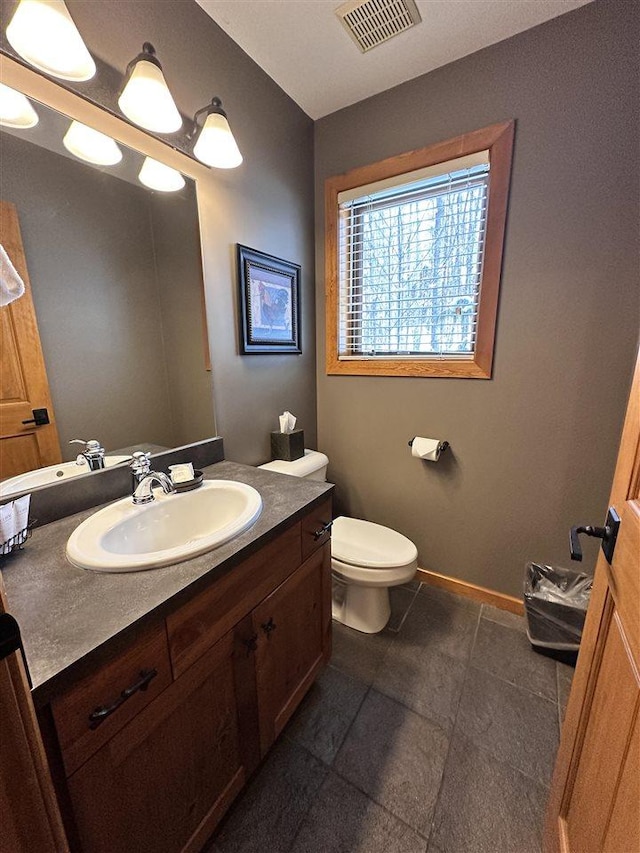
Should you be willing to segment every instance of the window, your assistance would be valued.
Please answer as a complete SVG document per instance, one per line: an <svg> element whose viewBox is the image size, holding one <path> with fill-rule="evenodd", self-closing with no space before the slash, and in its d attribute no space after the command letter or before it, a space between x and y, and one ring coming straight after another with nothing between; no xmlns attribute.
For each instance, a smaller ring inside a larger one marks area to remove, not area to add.
<svg viewBox="0 0 640 853"><path fill-rule="evenodd" d="M327 282L327 373L352 374L490 377L514 123L506 123L328 179L326 186L327 219L326 246Z"/></svg>

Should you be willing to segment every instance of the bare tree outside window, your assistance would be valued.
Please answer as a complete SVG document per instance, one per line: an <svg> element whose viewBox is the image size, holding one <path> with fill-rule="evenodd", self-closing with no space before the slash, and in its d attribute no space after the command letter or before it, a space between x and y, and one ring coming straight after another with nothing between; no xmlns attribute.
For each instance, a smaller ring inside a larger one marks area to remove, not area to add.
<svg viewBox="0 0 640 853"><path fill-rule="evenodd" d="M358 244L356 251L360 256L356 275L351 279L349 300L352 316L346 343L351 351L374 355L384 353L409 354L472 353L475 339L475 322L485 229L486 179L465 187L441 191L412 201L375 203L351 212L352 222L350 230Z"/></svg>

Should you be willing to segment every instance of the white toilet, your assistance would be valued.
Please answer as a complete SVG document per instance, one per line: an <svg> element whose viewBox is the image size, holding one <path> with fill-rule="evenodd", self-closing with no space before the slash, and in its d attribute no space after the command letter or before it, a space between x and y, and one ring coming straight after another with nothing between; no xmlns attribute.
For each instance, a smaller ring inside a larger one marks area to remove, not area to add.
<svg viewBox="0 0 640 853"><path fill-rule="evenodd" d="M385 627L390 616L389 587L400 585L413 579L417 568L417 550L414 544L402 534L383 526L359 519L339 517L332 522L332 615L338 622L365 633L377 633ZM279 460L264 464L261 468L293 476L325 481L328 459L325 454L315 451L305 450L304 456L292 462Z"/></svg>

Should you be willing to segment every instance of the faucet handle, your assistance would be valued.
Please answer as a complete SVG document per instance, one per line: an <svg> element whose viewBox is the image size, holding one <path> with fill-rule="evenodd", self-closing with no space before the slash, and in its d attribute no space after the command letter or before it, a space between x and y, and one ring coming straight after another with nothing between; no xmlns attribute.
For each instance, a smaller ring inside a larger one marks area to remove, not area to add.
<svg viewBox="0 0 640 853"><path fill-rule="evenodd" d="M130 467L134 474L141 476L149 474L151 470L151 466L150 462L151 456L150 452L135 451L131 457Z"/></svg>
<svg viewBox="0 0 640 853"><path fill-rule="evenodd" d="M92 453L98 455L104 455L104 449L99 441L94 439L88 440L77 439L73 439L68 442L72 444L76 443L85 445L85 452Z"/></svg>

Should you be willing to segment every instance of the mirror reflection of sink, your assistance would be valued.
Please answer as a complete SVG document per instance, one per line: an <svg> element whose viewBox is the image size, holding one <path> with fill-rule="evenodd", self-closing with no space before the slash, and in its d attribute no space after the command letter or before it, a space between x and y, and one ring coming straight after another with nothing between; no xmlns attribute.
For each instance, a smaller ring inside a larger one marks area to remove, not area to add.
<svg viewBox="0 0 640 853"><path fill-rule="evenodd" d="M8 479L0 483L0 497L4 498L31 489L67 480L89 472L88 463L78 464L75 460L30 471ZM105 457L105 468L123 463L129 459L129 455L113 455Z"/></svg>
<svg viewBox="0 0 640 853"><path fill-rule="evenodd" d="M159 489L154 490L155 499L152 503L135 506L129 496L98 511L79 525L69 538L67 545L67 557L71 563L81 568L109 572L126 572L171 565L202 554L228 541L246 530L257 520L262 510L262 501L259 493L252 487L240 482L220 480L206 480L200 487L192 491L166 495Z"/></svg>

